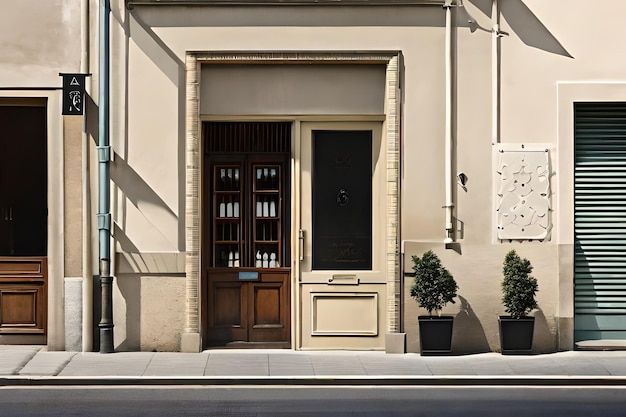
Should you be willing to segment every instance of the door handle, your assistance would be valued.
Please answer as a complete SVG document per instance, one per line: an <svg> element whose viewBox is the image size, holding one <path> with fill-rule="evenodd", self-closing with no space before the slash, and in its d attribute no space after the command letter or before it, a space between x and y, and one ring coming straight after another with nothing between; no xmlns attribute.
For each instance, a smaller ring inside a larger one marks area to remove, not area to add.
<svg viewBox="0 0 626 417"><path fill-rule="evenodd" d="M300 229L299 232L299 260L302 261L304 260L304 244L305 234L304 230Z"/></svg>

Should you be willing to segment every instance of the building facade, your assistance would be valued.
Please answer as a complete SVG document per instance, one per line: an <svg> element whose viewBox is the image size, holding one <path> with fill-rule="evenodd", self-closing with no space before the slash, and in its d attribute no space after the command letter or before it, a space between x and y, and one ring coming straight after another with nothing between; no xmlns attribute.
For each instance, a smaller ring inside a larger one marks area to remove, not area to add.
<svg viewBox="0 0 626 417"><path fill-rule="evenodd" d="M81 6L79 2L58 1L46 2L7 2L2 5L0 36L2 46L0 54L0 115L2 130L0 137L0 274L0 343L46 344L52 349L83 349L79 341L82 330L82 282L85 278L83 264L83 182L81 165L84 136L82 118L62 116L61 83L60 73L83 73L81 47L88 36L81 37ZM67 341L65 329L69 332Z"/></svg>
<svg viewBox="0 0 626 417"><path fill-rule="evenodd" d="M614 14L585 1L492 0L383 0L371 2L131 0L110 2L109 44L110 164L112 311L115 350L197 351L214 347L420 351L416 316L423 313L409 296L413 256L432 249L459 283L458 299L443 312L455 315L453 353L499 351L497 315L504 314L500 286L504 256L511 248L531 261L539 286L534 351L574 350L577 341L626 339L626 299L622 296L626 266L621 255L624 197L621 163L626 136L626 66L617 53L625 35L615 29L622 6L613 4ZM106 1L58 2L44 15L27 1L12 9L14 16L53 20L58 29L45 38L58 49L54 60L36 68L36 50L0 65L0 109L35 108L18 117L41 120L35 137L46 138L46 169L35 175L20 174L20 189L41 187L29 207L46 196L48 214L37 230L0 228L7 238L0 242L3 302L0 341L8 343L46 343L51 349L97 350L100 336L99 226L98 124L101 32L99 13ZM89 73L84 116L62 116L59 72ZM29 320L36 322L17 306L38 299L45 326L35 335L27 333ZM2 217L12 218L15 181L2 182ZM45 293L37 293L15 277L27 275L31 288L39 270L45 271ZM15 161L38 145L23 148L11 144L4 159ZM13 35L5 38L14 49L34 44L28 37ZM586 17L585 31L570 25L573 17ZM16 250L24 233L35 248ZM10 172L37 164L17 161ZM11 143L17 127L1 141ZM20 120L6 110L6 120Z"/></svg>

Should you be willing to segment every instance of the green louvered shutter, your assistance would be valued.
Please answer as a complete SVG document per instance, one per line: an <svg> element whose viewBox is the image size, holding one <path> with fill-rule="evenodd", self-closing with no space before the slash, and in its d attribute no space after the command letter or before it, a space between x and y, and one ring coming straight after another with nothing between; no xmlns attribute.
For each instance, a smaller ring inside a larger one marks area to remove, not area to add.
<svg viewBox="0 0 626 417"><path fill-rule="evenodd" d="M575 341L588 340L626 339L626 103L612 102L596 103L575 103L574 111L575 117L575 210L574 214L575 230Z"/></svg>

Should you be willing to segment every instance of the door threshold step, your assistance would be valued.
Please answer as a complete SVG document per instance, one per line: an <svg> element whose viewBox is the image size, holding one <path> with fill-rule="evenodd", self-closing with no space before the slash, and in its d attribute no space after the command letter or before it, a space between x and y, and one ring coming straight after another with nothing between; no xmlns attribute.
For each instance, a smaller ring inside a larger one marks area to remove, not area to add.
<svg viewBox="0 0 626 417"><path fill-rule="evenodd" d="M222 345L213 345L206 348L207 350L218 349L290 349L290 342L250 342L236 341L234 342L229 342Z"/></svg>
<svg viewBox="0 0 626 417"><path fill-rule="evenodd" d="M626 340L613 340L608 339L604 340L589 340L576 342L575 345L577 350L600 351L611 351L626 350Z"/></svg>

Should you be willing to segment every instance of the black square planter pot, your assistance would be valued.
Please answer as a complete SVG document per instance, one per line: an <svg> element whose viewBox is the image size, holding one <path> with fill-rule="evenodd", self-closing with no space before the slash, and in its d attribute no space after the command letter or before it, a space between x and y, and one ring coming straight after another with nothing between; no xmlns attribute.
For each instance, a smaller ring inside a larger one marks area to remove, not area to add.
<svg viewBox="0 0 626 417"><path fill-rule="evenodd" d="M499 318L501 353L505 355L508 354L531 354L532 350L534 330L535 317L531 317L513 318L509 316L500 316Z"/></svg>
<svg viewBox="0 0 626 417"><path fill-rule="evenodd" d="M451 349L453 322L454 316L418 316L420 340L420 353L423 355L443 355L451 353Z"/></svg>

